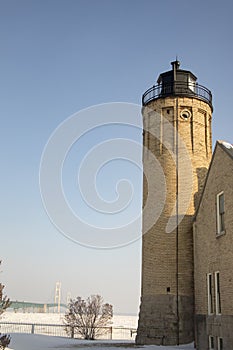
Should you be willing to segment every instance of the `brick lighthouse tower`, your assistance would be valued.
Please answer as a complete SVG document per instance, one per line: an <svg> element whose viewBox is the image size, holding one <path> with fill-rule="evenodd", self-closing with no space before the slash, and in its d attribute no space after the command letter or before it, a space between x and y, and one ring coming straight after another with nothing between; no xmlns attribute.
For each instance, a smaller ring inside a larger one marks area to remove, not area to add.
<svg viewBox="0 0 233 350"><path fill-rule="evenodd" d="M192 342L194 338L194 297L193 274L193 234L192 221L204 182L206 173L211 159L212 149L211 121L212 117L212 95L208 89L197 83L197 78L189 71L180 69L180 64L177 60L172 63L172 69L160 75L156 84L143 94L142 102L143 128L143 166L144 170L143 193L143 219L142 228L143 232L142 253L142 280L140 313L136 340L137 344L147 344L172 345ZM160 183L161 177L154 173L152 158L156 160L163 172L164 183ZM159 217L155 218L153 224L148 226L148 220L152 220L161 201L163 205ZM157 180L157 189L153 193L150 186L150 181L153 176ZM153 205L146 209L148 197L152 198Z"/></svg>

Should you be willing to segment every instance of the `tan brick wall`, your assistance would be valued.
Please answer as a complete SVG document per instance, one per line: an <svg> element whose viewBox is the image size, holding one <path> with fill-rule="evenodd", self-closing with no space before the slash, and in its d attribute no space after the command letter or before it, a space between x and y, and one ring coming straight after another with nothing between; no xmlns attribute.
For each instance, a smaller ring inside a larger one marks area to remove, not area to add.
<svg viewBox="0 0 233 350"><path fill-rule="evenodd" d="M197 197L196 194L202 187L211 156L211 140L210 136L205 140L205 134L211 134L209 121L211 114L211 110L208 104L197 99L187 98L168 98L164 99L159 99L150 103L149 107L158 113L157 115L150 111L144 115L144 125L151 130L152 134L145 132L144 137L144 144L156 157L159 161L164 171L166 180L167 190L166 202L164 208L163 213L158 221L144 237L143 242L143 281L142 285L143 293L149 294L166 293L166 287L170 286L175 294L176 283L174 278L175 274L175 266L176 256L175 252L176 240L176 230L170 234L165 234L165 229L169 218L175 205L176 195L176 166L171 156L164 146L165 141L173 142L172 148L175 154L176 148L176 127L178 124L178 131L180 136L188 150L193 169L193 185L192 198L190 204L186 213L186 217L179 226L180 264L180 273L184 275L186 274L189 281L192 274L192 233L191 222L195 209L194 199ZM162 114L174 125L173 131L174 135L163 135L163 123ZM189 121L183 120L179 117L181 109L191 109L192 116ZM160 140L153 138L153 129L160 129ZM182 179L180 173L179 180L179 187L185 188L183 184L186 180L184 173ZM145 149L143 158L144 164L147 163L147 149ZM147 193L147 189L144 187L144 204L146 201ZM181 165L183 159L179 158L179 166L185 166L185 164ZM148 214L153 216L153 206ZM190 283L186 287L190 294ZM144 223L146 218L142 217ZM184 289L180 292L186 293ZM158 278L153 278L156 274ZM145 180L143 185L146 187ZM185 214L181 212L178 214Z"/></svg>
<svg viewBox="0 0 233 350"><path fill-rule="evenodd" d="M174 313L176 313L177 271L176 267L177 261L176 247L178 243L178 295L184 298L179 300L180 320L180 342L192 341L192 325L193 312L192 303L194 290L193 283L193 244L192 221L198 201L200 191L202 188L211 157L211 107L206 103L196 98L182 98L168 97L158 99L149 103L149 110L146 106L143 110L144 138L144 147L143 160L144 168L150 169L149 152L153 153L163 169L167 187L166 200L162 213L159 219L143 237L142 266L142 299L138 332L138 343L143 338L145 343L146 334L151 324L156 323L160 319L161 328L167 319L168 315L162 307L154 313L149 313L145 311L153 307L153 303L158 303L162 296L170 296L171 303L170 310L173 315L167 328L170 332L166 333L166 337L174 340L177 327L174 327ZM168 221L172 215L176 222L176 215L174 211L177 195L177 181L179 194L178 215L186 215L178 227L178 242L176 229L169 233L165 233ZM145 232L148 219L152 217L161 197L160 188L163 184L157 183L158 189L154 195L154 205L143 216L143 232ZM177 131L187 150L191 163L191 174L182 153L181 141L177 142ZM166 143L170 144L172 152L175 154L178 147L178 181L177 178L177 167L171 155L166 148ZM182 203L187 200L190 177L192 178L191 200L186 211ZM183 109L189 110L192 116L187 120L181 119L180 114ZM144 179L143 192L143 202L145 207L147 199L147 184ZM165 132L164 116L173 126L169 133ZM156 333L161 334L162 329L158 329ZM157 138L152 136L157 133ZM187 166L187 172L183 171ZM191 307L187 308L188 302ZM170 292L166 289L170 287ZM183 172L179 171L182 167Z"/></svg>
<svg viewBox="0 0 233 350"><path fill-rule="evenodd" d="M195 262L195 301L197 314L207 314L207 288L206 277L207 273L220 272L220 288L222 305L222 315L233 315L233 224L233 160L218 145L215 153L202 200L195 223L195 248L194 252ZM217 237L216 232L217 223L216 222L216 195L224 190L225 208L225 235Z"/></svg>
<svg viewBox="0 0 233 350"><path fill-rule="evenodd" d="M217 337L223 338L223 345L224 349L231 349L233 345L233 292L233 223L233 159L217 144L209 172L206 184L194 227L194 248L195 304L195 312L196 338L197 350L208 350L208 336L211 335L214 339L215 347L217 350ZM207 274L210 273L214 276L215 272L220 272L221 315L216 315L216 309L215 288L212 289L213 297L213 315L208 315L207 278ZM224 191L225 207L225 234L217 237L217 217L216 200L217 194Z"/></svg>

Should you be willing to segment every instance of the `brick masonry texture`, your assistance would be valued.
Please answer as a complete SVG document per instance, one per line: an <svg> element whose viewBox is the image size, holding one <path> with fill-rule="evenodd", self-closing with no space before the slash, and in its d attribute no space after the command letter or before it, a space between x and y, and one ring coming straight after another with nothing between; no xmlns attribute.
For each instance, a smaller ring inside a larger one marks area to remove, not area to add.
<svg viewBox="0 0 233 350"><path fill-rule="evenodd" d="M179 343L187 343L193 341L194 289L193 275L194 271L193 262L193 219L200 197L212 153L211 116L211 109L208 104L196 98L165 97L152 101L142 110L144 127L143 140L144 144L143 159L143 167L153 176L157 178L157 188L162 190L163 184L157 173L153 174L153 170L150 156L151 152L158 161L163 171L166 183L166 199L161 216L148 231L147 224L148 219L155 216L155 209L163 198L161 190L153 192L154 204L143 214L142 273L142 284L141 301L138 330L136 340L137 344L156 344L171 345ZM177 228L167 234L167 225L171 217L174 224L183 215L185 216ZM143 188L143 204L145 208L148 197L148 180L144 175ZM191 116L186 120L181 117L182 110L189 110ZM188 151L191 167L184 156L184 148ZM166 119L173 126L166 133ZM189 203L188 208L184 205L187 200ZM175 204L178 197L178 205Z"/></svg>
<svg viewBox="0 0 233 350"><path fill-rule="evenodd" d="M217 143L208 175L202 198L194 226L194 232L195 290L196 338L197 342L197 348L201 350L208 350L208 337L213 335L215 344L215 349L217 349L217 337L222 337L224 349L232 349L233 339L233 273L233 204L233 160L219 143ZM214 272L219 272L220 280L221 310L221 315L216 315L215 300L216 302L215 286L212 287L214 311L212 315L208 315L207 282L207 274L211 273L214 277ZM225 234L217 236L217 198L217 194L224 191L225 207L225 212L224 216L225 222Z"/></svg>

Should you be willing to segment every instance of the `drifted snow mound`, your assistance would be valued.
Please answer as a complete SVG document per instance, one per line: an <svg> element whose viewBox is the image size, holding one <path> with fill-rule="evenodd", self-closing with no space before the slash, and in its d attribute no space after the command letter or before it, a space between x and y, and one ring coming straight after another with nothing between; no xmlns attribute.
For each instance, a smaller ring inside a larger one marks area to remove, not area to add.
<svg viewBox="0 0 233 350"><path fill-rule="evenodd" d="M58 337L54 337L38 335L26 334L11 334L11 338L10 349L19 350L42 350L47 349L52 350L50 349L55 348L57 350L63 350L67 348L68 350L70 345L73 345L77 342L73 339L70 339Z"/></svg>
<svg viewBox="0 0 233 350"><path fill-rule="evenodd" d="M11 341L9 350L64 350L68 349L73 350L77 349L80 350L86 350L90 349L94 350L98 350L102 349L107 350L131 349L140 350L139 346L134 348L134 343L131 341L91 341L72 339L57 337L39 335L25 334L11 334ZM156 346L152 345L148 346L141 347L146 350L193 350L194 348L193 343L188 345L174 346Z"/></svg>

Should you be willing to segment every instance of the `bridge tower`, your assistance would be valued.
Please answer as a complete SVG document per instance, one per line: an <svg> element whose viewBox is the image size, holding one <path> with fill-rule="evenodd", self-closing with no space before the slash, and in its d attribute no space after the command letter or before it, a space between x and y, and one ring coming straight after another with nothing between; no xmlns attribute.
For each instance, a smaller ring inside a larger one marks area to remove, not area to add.
<svg viewBox="0 0 233 350"><path fill-rule="evenodd" d="M72 298L71 293L72 292L67 292L66 301L66 303L67 307L70 303Z"/></svg>
<svg viewBox="0 0 233 350"><path fill-rule="evenodd" d="M55 291L54 304L58 305L54 307L54 312L59 313L60 313L61 301L61 282L56 282Z"/></svg>
<svg viewBox="0 0 233 350"><path fill-rule="evenodd" d="M180 69L180 64L177 60L172 63L172 69L160 75L156 85L146 91L142 97L143 135L143 168L152 171L149 154L153 155L158 161L163 172L166 185L166 196L160 217L156 220L151 228L147 230L147 224L148 218L156 214L154 208L159 204L161 196L160 190L153 194L155 206L147 215L143 210L142 269L141 303L136 343L143 344L172 345L192 342L194 338L193 330L194 308L193 257L193 242L192 221L211 158L212 150L211 122L212 116L212 95L208 89L198 84L196 76L189 71ZM145 207L148 196L148 180L144 175L143 188L143 207ZM155 178L158 174L152 174ZM170 128L166 128L169 123Z"/></svg>

